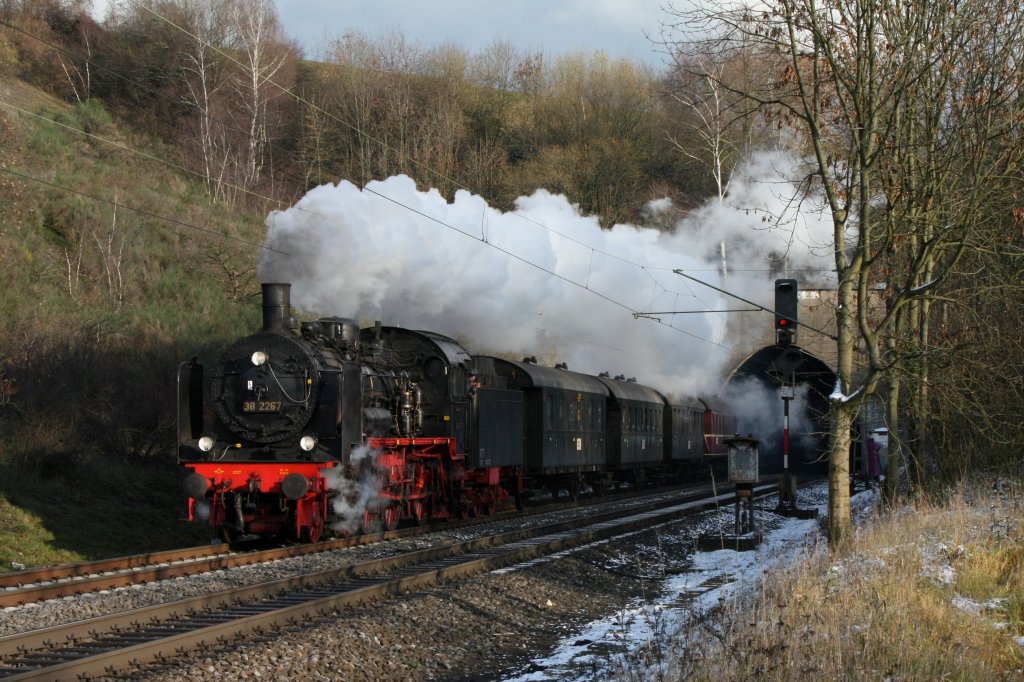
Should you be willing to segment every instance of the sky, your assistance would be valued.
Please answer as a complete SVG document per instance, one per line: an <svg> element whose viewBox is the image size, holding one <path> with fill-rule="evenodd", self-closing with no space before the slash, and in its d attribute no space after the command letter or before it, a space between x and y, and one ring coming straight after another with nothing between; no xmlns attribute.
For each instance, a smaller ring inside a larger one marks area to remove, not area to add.
<svg viewBox="0 0 1024 682"><path fill-rule="evenodd" d="M509 41L525 53L540 51L551 57L571 52L603 50L611 57L659 66L662 58L644 32L656 39L660 33L660 22L665 21L664 0L517 0L513 2L482 2L478 0L375 0L274 0L286 34L302 45L307 57L315 57L326 40L354 30L372 37L397 29L411 41L422 43L424 47L435 47L448 42L475 54L496 41Z"/></svg>
<svg viewBox="0 0 1024 682"><path fill-rule="evenodd" d="M286 35L298 43L308 58L316 58L328 40L356 30L374 38L398 29L409 41L430 48L449 42L475 54L496 41L509 41L527 55L541 50L547 58L582 50L587 54L601 49L612 58L645 63L658 70L664 62L658 47L650 38L659 40L667 0L516 0L512 2L487 2L472 0L273 0ZM114 0L92 0L93 16L102 21ZM678 7L682 0L673 0Z"/></svg>

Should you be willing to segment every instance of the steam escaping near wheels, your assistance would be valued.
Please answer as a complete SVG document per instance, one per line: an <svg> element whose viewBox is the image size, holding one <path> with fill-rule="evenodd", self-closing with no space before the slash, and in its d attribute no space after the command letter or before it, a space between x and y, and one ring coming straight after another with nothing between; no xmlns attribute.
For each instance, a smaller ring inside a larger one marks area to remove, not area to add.
<svg viewBox="0 0 1024 682"><path fill-rule="evenodd" d="M330 505L331 515L328 520L330 529L340 535L354 535L362 530L367 510L380 503L379 481L373 474L376 452L368 446L364 445L354 449L350 455L349 473L338 467L326 470L324 476L328 488L332 493ZM353 471L361 472L353 476Z"/></svg>

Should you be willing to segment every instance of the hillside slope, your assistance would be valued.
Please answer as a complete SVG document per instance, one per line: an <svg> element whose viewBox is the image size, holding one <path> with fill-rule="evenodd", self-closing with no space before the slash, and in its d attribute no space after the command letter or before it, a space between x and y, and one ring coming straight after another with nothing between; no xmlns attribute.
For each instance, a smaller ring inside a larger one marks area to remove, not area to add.
<svg viewBox="0 0 1024 682"><path fill-rule="evenodd" d="M97 100L69 106L9 75L0 79L0 198L6 210L0 216L0 263L6 278L0 309L0 567L123 553L179 543L183 529L176 519L182 515L184 499L179 490L173 448L177 364L191 357L209 358L229 340L254 328L259 312L249 297L258 293L252 269L262 238L262 216L213 208L187 176L166 162L166 150L119 127Z"/></svg>

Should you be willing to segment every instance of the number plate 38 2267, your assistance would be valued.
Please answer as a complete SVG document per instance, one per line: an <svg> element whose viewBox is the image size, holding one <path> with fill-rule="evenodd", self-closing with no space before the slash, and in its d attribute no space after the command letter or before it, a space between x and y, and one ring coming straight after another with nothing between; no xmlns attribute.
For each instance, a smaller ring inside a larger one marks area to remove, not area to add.
<svg viewBox="0 0 1024 682"><path fill-rule="evenodd" d="M272 401L261 400L257 401L243 401L242 406L242 411L246 413L256 413L279 412L282 406L282 401Z"/></svg>

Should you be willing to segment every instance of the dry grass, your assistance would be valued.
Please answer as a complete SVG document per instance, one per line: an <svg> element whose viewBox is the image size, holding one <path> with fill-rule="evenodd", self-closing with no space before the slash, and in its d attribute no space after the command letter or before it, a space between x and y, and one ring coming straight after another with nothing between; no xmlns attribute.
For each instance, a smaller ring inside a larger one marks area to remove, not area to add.
<svg viewBox="0 0 1024 682"><path fill-rule="evenodd" d="M840 556L823 553L795 560L789 573L776 572L758 596L734 603L694 623L685 639L692 643L674 657L679 663L678 678L701 680L989 680L1024 679L1024 607L1024 503L1021 486L989 481L957 490L942 503L922 502L889 515L869 519L861 528L850 551Z"/></svg>

